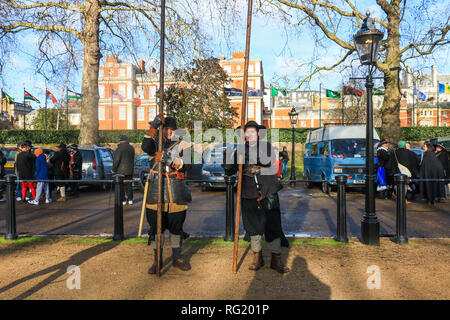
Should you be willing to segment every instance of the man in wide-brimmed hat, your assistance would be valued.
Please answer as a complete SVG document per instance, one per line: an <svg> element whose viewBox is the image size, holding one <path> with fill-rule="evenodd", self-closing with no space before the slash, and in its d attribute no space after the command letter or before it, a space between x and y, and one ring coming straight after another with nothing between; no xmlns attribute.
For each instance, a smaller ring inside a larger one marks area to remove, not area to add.
<svg viewBox="0 0 450 320"><path fill-rule="evenodd" d="M281 217L278 194L278 191L283 187L276 176L276 172L274 165L278 157L278 155L270 143L260 140L261 136L265 134L265 127L260 125L254 121L248 121L244 127L245 139L246 140L244 148L238 146L238 152L234 154L232 158L226 159L226 163L222 165L225 170L227 175L234 175L238 170L239 152L245 151L244 156L242 183L242 213L244 229L250 238L251 246L254 256L254 260L249 269L255 271L264 266L264 261L262 251L262 239L263 235L268 244L268 248L272 255L270 267L275 270L281 273L290 272L289 268L285 266L281 260L281 246L289 246L281 226Z"/></svg>
<svg viewBox="0 0 450 320"><path fill-rule="evenodd" d="M73 180L81 180L82 176L82 157L77 144L72 144L70 147L70 179ZM79 184L77 183L71 183L71 191L73 196L78 197L79 197Z"/></svg>
<svg viewBox="0 0 450 320"><path fill-rule="evenodd" d="M70 170L69 166L70 162L70 156L67 150L66 144L60 143L57 147L58 151L56 151L50 161L53 164L55 180L67 180L70 175ZM66 201L66 183L57 183L56 186L60 193L60 197L55 201Z"/></svg>
<svg viewBox="0 0 450 320"><path fill-rule="evenodd" d="M376 152L377 158L377 167L378 165L377 178L378 182L377 191L380 191L381 195L381 198L390 198L392 194L392 189L393 181L391 173L391 167L390 152L388 148L389 144L386 140L382 140L378 143L377 154Z"/></svg>
<svg viewBox="0 0 450 320"><path fill-rule="evenodd" d="M446 179L450 179L450 154L447 150L443 144L439 143L435 145L436 150L435 154L439 161L441 162L444 169L444 175ZM450 198L449 185L447 182L445 185L445 195L448 200Z"/></svg>
<svg viewBox="0 0 450 320"><path fill-rule="evenodd" d="M114 153L112 173L124 175L125 180L130 180L133 178L134 162L135 150L130 144L127 136L123 135L120 138L118 146ZM124 206L125 204L133 205L133 193L132 182L128 182L124 184L125 190L122 201Z"/></svg>
<svg viewBox="0 0 450 320"><path fill-rule="evenodd" d="M181 254L182 241L186 238L187 234L183 232L183 227L189 202L191 202L191 196L190 191L184 181L184 175L191 165L189 161L183 161L183 154L192 146L185 142L178 143L174 138L177 127L176 119L172 117L165 117L161 112L150 124L150 128L146 133L142 142L141 149L151 157L150 165L151 171L150 187L146 201L146 214L147 220L150 226L149 237L149 244L154 240L157 233L157 228L158 178L158 163L162 163L163 173L163 194L161 235L160 270L162 269L164 236L163 233L167 228L170 233L170 241L172 249L172 265L177 268L183 271L187 271L191 269L185 262ZM154 253L154 262L148 271L149 274L157 274L157 249L155 240ZM162 144L162 152L158 151L159 140L158 129L162 123L162 133L163 139Z"/></svg>

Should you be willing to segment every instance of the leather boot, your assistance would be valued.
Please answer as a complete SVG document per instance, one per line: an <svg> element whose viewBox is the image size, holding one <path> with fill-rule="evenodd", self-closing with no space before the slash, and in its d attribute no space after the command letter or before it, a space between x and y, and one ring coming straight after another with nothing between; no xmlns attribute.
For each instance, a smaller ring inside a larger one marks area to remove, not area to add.
<svg viewBox="0 0 450 320"><path fill-rule="evenodd" d="M284 266L281 260L281 254L278 254L272 253L272 257L270 269L271 268L275 270L280 273L286 273L290 271L290 270L288 267Z"/></svg>
<svg viewBox="0 0 450 320"><path fill-rule="evenodd" d="M262 267L264 266L264 262L263 258L262 251L258 252L255 252L254 255L254 262L250 265L249 270L257 271L258 270Z"/></svg>
<svg viewBox="0 0 450 320"><path fill-rule="evenodd" d="M183 271L187 271L191 269L191 267L185 264L183 258L177 258L179 259L173 260L173 267L177 268Z"/></svg>

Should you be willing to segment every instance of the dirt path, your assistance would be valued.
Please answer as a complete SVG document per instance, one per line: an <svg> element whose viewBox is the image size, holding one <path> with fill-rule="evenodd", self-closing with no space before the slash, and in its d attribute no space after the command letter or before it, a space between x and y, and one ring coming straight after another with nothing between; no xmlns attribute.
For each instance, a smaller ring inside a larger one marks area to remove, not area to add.
<svg viewBox="0 0 450 320"><path fill-rule="evenodd" d="M240 247L239 256L244 257L239 272L234 275L231 270L232 245L216 240L191 240L186 242L183 251L192 268L190 272L183 272L171 267L169 247L164 251L165 263L161 279L146 273L152 261L151 250L143 241L130 240L120 243L107 240L69 237L65 238L43 238L39 241L32 241L12 244L0 241L0 299L450 299L450 239L410 239L410 244L400 246L383 237L380 246L365 246L356 239L351 239L348 245L336 245L331 239L296 239L290 249L283 252L288 266L293 270L282 276L269 268L270 260L269 253L265 254L266 266L256 273L247 269L253 258L245 242ZM68 275L67 268L71 265L79 266L81 277L81 289L68 290L67 285ZM379 266L381 288L369 290L366 282L370 275L367 270L372 265Z"/></svg>

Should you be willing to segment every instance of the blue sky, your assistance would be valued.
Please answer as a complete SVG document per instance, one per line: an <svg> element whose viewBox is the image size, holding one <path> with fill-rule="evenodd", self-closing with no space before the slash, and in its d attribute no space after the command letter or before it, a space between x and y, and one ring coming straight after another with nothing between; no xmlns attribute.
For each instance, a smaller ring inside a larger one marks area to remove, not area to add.
<svg viewBox="0 0 450 320"><path fill-rule="evenodd" d="M295 30L288 30L288 41L286 45L286 33L278 18L269 18L255 15L253 19L251 47L250 51L251 57L261 59L263 63L265 85L269 86L278 76L285 76L288 82L278 81L280 85L295 89L299 80L310 70L304 65L312 59L314 51L314 42L309 29ZM36 45L37 37L29 33L21 35L20 46L21 52L10 57L8 65L3 73L2 86L7 93L18 101L23 101L23 88L40 100L43 108L45 97L45 81L43 77L35 73L35 65L29 54ZM211 46L216 57L223 55L230 58L233 51L245 51L245 28L246 6L241 0L240 11L241 20L240 29L236 30L232 37L232 43L227 43L212 34L214 40ZM343 81L345 82L348 76L334 71L329 72L323 72L312 80L309 86L304 86L300 89L309 89L318 90L320 82L323 88L339 89ZM448 47L444 50L440 50L434 60L420 61L408 63L414 68L422 68L424 72L430 72L430 66L435 63L439 73L450 73ZM325 48L320 50L318 57L318 64L330 65L343 54L337 46L328 41ZM358 1L357 6L363 13L366 8L370 8L373 16L383 17L375 1L368 0ZM49 85L49 89L58 100L65 95L63 88ZM73 77L74 84L71 89L80 92L81 88L81 71ZM348 33L347 40L358 30L346 27L344 31ZM412 16L408 18L408 23L414 24L416 18ZM442 8L436 7L429 10L442 10ZM36 108L39 104L32 102L32 106ZM52 108L52 103L48 99L48 106ZM382 82L378 82L375 86L380 86Z"/></svg>

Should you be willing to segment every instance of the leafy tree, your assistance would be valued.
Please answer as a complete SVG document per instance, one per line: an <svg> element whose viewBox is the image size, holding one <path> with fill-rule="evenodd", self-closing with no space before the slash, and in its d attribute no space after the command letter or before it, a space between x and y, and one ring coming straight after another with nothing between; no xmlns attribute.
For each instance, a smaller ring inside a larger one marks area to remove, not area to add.
<svg viewBox="0 0 450 320"><path fill-rule="evenodd" d="M176 117L178 125L181 127L193 128L194 121L201 121L203 128L224 128L233 126L233 119L237 114L224 92L224 84L229 80L227 74L220 65L217 58L211 58L205 59L195 59L187 68L174 70L173 76L179 84L171 85L165 92L165 98L168 114Z"/></svg>

